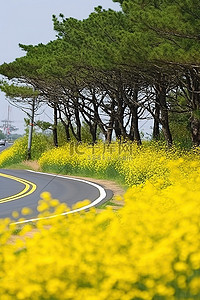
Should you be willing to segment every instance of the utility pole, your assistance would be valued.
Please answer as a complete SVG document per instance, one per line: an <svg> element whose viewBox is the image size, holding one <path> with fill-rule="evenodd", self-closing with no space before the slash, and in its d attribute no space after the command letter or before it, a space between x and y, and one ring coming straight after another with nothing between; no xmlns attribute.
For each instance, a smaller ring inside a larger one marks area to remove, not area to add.
<svg viewBox="0 0 200 300"><path fill-rule="evenodd" d="M29 130L28 145L27 159L30 160L31 158L31 153L32 137L33 131L34 121L34 117L35 105L35 101L36 101L35 97L33 97L32 106L31 117L29 126Z"/></svg>
<svg viewBox="0 0 200 300"><path fill-rule="evenodd" d="M12 107L8 106L8 112L7 119L2 120L0 121L4 124L1 126L0 127L1 129L2 127L3 132L5 135L7 140L9 140L9 135L10 137L11 132L16 131L18 128L12 125L13 122L15 122L10 120L10 114L11 108Z"/></svg>

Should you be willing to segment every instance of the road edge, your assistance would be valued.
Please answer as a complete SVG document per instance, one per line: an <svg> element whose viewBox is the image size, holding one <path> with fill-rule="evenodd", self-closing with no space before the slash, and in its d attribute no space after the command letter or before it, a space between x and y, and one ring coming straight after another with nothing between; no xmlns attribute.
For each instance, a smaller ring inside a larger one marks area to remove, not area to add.
<svg viewBox="0 0 200 300"><path fill-rule="evenodd" d="M82 207L74 210L71 210L67 212L57 215L47 216L49 217L38 218L34 218L16 222L11 223L11 225L14 224L24 224L30 222L34 222L45 219L50 219L55 218L60 216L64 216L70 214L82 211L84 210L84 211L101 204L107 201L112 198L113 194L114 193L110 190L106 189L99 184L83 179L71 177L66 175L59 175L50 173L40 172L32 170L26 170L26 171L34 173L42 174L61 178L65 178L71 180L82 182L93 186L99 190L99 197L88 205Z"/></svg>

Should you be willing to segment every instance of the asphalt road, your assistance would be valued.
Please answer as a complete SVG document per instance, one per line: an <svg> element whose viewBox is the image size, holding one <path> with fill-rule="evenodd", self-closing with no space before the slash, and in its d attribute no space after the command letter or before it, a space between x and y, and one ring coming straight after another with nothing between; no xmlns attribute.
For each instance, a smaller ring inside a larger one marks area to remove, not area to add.
<svg viewBox="0 0 200 300"><path fill-rule="evenodd" d="M10 145L7 141L5 146L0 145L0 152L1 152L7 148L10 147L11 143Z"/></svg>
<svg viewBox="0 0 200 300"><path fill-rule="evenodd" d="M33 213L27 218L35 218L38 214L37 210L38 200L41 200L40 194L45 191L50 192L53 198L59 199L60 201L66 203L70 207L77 202L87 199L89 199L92 203L101 198L101 201L105 201L106 198L110 198L113 192L103 190L102 187L98 188L98 186L89 184L89 183L71 179L66 177L62 178L55 175L51 176L47 174L31 172L26 170L14 170L0 169L0 218L11 217L14 210L20 212L23 207L28 207L32 209Z"/></svg>

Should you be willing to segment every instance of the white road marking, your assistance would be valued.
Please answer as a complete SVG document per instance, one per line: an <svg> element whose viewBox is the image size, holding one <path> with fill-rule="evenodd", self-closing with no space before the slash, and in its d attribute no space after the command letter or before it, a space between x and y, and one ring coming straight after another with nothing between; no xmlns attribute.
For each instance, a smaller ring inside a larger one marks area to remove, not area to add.
<svg viewBox="0 0 200 300"><path fill-rule="evenodd" d="M22 221L20 221L12 223L10 224L21 224L31 222L39 221L39 220L55 218L57 217L66 215L82 211L90 208L96 205L102 201L106 196L106 192L104 188L97 184L83 179L74 178L66 176L59 175L41 172L31 171L33 170L26 170L33 173L40 174L57 177L61 178L68 179L85 183L93 186L99 190L100 196L95 200L88 205L85 206L80 208L63 213L58 215L54 215L46 217L40 218L34 218Z"/></svg>

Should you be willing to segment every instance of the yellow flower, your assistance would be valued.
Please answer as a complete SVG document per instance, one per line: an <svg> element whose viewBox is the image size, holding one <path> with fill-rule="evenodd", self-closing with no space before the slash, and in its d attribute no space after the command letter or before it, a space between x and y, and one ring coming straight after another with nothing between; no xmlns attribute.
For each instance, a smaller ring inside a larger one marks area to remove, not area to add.
<svg viewBox="0 0 200 300"><path fill-rule="evenodd" d="M17 211L13 211L12 214L13 218L18 218L19 217L19 213Z"/></svg>
<svg viewBox="0 0 200 300"><path fill-rule="evenodd" d="M33 212L32 211L30 208L26 207L24 207L21 211L22 215L29 215ZM16 214L15 213L15 215L16 215Z"/></svg>
<svg viewBox="0 0 200 300"><path fill-rule="evenodd" d="M190 288L193 296L194 295L199 295L200 297L200 277L196 277L192 279L190 283Z"/></svg>
<svg viewBox="0 0 200 300"><path fill-rule="evenodd" d="M200 191L200 159L196 153L182 153L175 149L167 151L163 148L156 145L145 145L139 148L134 144L129 144L125 147L120 149L118 143L112 143L111 147L105 147L102 142L92 147L82 143L77 149L71 149L69 145L45 152L40 160L41 167L64 167L70 172L86 172L111 179L119 179L129 187L122 198L118 197L119 201L124 199L125 205L117 211L110 208L99 211L94 208L82 213L73 213L58 217L64 212L69 211L68 207L57 199L53 199L49 193L42 193L38 206L41 218L45 216L51 217L41 220L31 225L24 225L19 227L21 233L14 235L18 227L12 228L10 219L0 220L0 299L67 299L108 300L153 299L174 300L186 294L188 300L199 299L200 291L200 281L199 277L200 261L199 249L200 231L199 225L200 213L199 205ZM89 205L89 200L74 205L73 210ZM18 217L14 212L13 216Z"/></svg>

